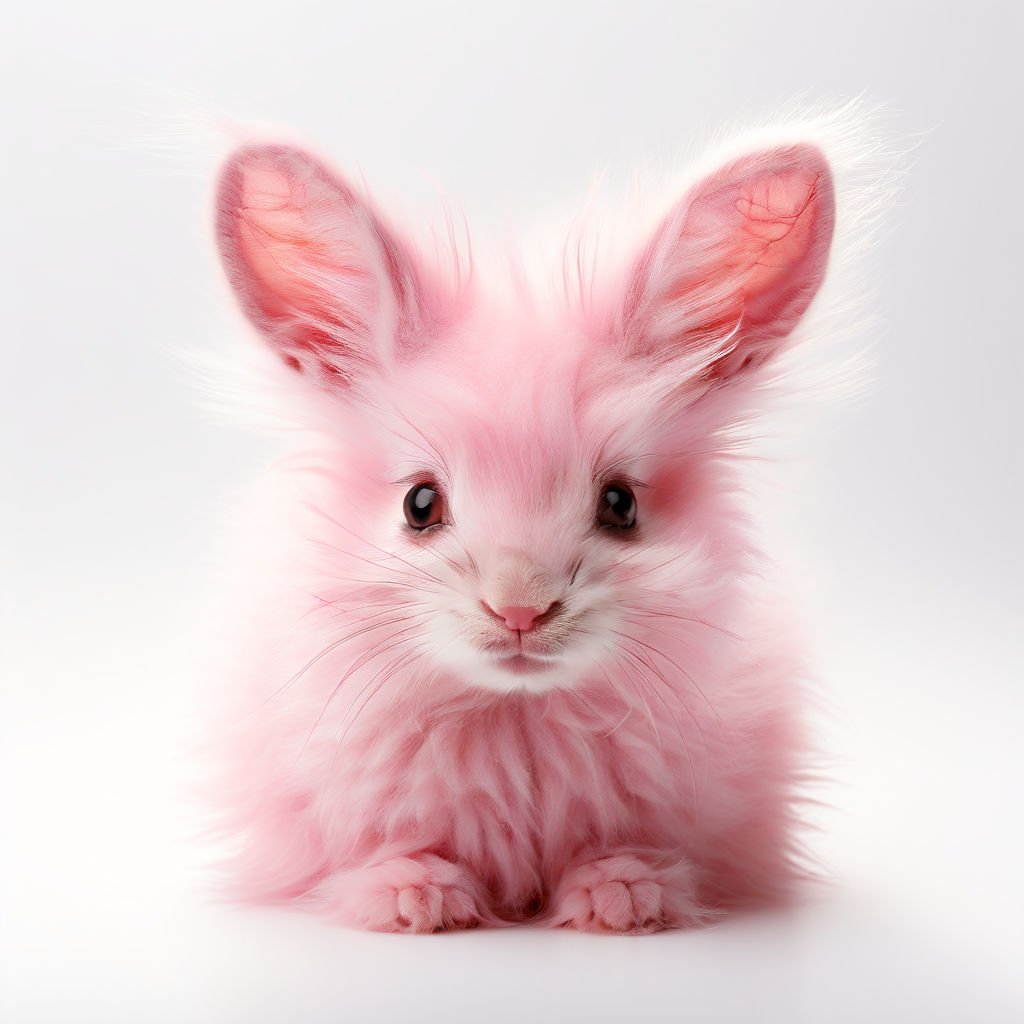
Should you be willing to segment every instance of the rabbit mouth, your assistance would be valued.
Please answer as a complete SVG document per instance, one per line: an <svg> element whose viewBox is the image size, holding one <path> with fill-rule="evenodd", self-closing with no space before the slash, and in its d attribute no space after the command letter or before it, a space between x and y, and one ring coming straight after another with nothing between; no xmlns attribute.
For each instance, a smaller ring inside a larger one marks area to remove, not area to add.
<svg viewBox="0 0 1024 1024"><path fill-rule="evenodd" d="M484 651L499 661L520 658L530 661L553 662L566 645L566 638L560 637L538 636L517 634L513 637L503 637L499 640L487 639L482 646Z"/></svg>
<svg viewBox="0 0 1024 1024"><path fill-rule="evenodd" d="M556 659L550 657L533 655L524 653L499 655L495 660L500 667L516 675L527 675L547 671L555 665Z"/></svg>

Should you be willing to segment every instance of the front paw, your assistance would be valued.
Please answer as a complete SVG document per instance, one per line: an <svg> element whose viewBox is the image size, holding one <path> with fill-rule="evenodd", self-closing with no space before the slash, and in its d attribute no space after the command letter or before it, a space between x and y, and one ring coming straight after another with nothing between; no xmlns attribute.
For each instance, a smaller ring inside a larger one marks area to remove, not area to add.
<svg viewBox="0 0 1024 1024"><path fill-rule="evenodd" d="M343 924L375 931L423 933L472 927L482 920L484 903L482 885L461 866L434 855L421 855L392 859L354 871L333 876L320 886L318 894L323 900L324 911Z"/></svg>
<svg viewBox="0 0 1024 1024"><path fill-rule="evenodd" d="M552 925L596 932L627 934L638 934L705 923L712 915L697 902L694 868L685 861L662 866L635 854L619 854L581 863L565 872L555 892Z"/></svg>

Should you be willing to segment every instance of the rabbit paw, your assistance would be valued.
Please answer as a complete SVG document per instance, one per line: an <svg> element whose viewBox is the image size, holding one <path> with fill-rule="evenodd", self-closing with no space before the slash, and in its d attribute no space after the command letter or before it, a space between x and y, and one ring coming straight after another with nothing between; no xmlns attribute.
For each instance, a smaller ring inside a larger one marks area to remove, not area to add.
<svg viewBox="0 0 1024 1024"><path fill-rule="evenodd" d="M375 931L423 933L472 927L481 920L482 885L463 868L435 855L423 855L419 857L397 858L331 878L321 886L319 894L325 901L324 909L332 917L346 924Z"/></svg>
<svg viewBox="0 0 1024 1024"><path fill-rule="evenodd" d="M594 932L640 934L701 923L711 915L696 902L693 868L685 862L659 868L638 855L625 854L605 857L577 865L566 872L556 890L551 924Z"/></svg>

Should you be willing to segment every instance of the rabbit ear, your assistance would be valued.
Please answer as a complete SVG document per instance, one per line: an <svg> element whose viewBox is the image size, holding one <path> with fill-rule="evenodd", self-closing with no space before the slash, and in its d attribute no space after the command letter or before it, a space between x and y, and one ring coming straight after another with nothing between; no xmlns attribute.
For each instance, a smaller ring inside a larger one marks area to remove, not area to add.
<svg viewBox="0 0 1024 1024"><path fill-rule="evenodd" d="M417 315L417 282L412 260L386 231L373 211L348 185L307 153L280 145L248 145L233 154L222 171L217 198L217 238L225 270L245 312L285 362L298 371L312 374L328 387L348 386L373 367L401 358Z"/></svg>
<svg viewBox="0 0 1024 1024"><path fill-rule="evenodd" d="M663 359L704 350L709 355L703 369L710 383L722 383L766 360L777 350L811 302L823 279L834 225L834 197L831 173L823 154L814 146L803 144L753 153L729 164L699 183L664 221L636 265L627 295L624 322L627 343L633 353Z"/></svg>

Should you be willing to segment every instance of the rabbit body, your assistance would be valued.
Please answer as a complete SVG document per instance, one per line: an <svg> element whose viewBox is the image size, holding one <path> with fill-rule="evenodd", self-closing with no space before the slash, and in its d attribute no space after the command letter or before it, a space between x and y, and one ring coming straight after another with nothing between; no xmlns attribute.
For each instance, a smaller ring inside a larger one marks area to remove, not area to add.
<svg viewBox="0 0 1024 1024"><path fill-rule="evenodd" d="M764 366L787 340L823 278L832 229L833 201L829 167L815 145L787 142L736 158L692 186L641 247L578 301L550 303L517 287L505 295L438 269L397 236L365 198L312 156L282 145L246 145L224 167L218 200L218 237L227 272L245 311L280 359L281 400L300 440L255 497L245 624L218 742L225 768L217 787L226 830L240 837L232 864L233 887L248 899L297 901L356 927L413 931L530 921L602 931L641 932L700 923L732 908L777 900L798 878L792 825L802 756L799 650L750 529L735 438L757 406Z"/></svg>

